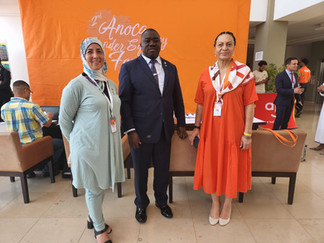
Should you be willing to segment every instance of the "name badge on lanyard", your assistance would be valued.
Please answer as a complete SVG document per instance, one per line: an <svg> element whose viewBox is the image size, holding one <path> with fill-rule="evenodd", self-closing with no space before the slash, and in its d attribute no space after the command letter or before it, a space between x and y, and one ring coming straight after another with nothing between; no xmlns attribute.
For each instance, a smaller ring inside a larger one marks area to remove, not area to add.
<svg viewBox="0 0 324 243"><path fill-rule="evenodd" d="M214 105L213 112L213 116L217 116L220 117L222 113L222 103L218 101L219 102L215 102Z"/></svg>
<svg viewBox="0 0 324 243"><path fill-rule="evenodd" d="M111 133L113 133L117 132L117 128L116 119L113 115L110 119L110 123Z"/></svg>
<svg viewBox="0 0 324 243"><path fill-rule="evenodd" d="M216 92L216 102L214 102L213 111L213 116L220 117L222 113L222 104L223 106L222 100L219 96L217 90Z"/></svg>

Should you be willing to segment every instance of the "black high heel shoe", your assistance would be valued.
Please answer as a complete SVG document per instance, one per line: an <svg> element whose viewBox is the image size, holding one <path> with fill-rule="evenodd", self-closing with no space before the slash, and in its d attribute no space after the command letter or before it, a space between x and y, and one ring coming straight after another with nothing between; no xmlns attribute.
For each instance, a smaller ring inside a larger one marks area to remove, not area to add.
<svg viewBox="0 0 324 243"><path fill-rule="evenodd" d="M93 229L94 228L92 219L91 219L89 215L88 214L87 223L87 228L89 229Z"/></svg>
<svg viewBox="0 0 324 243"><path fill-rule="evenodd" d="M93 229L94 228L92 219L91 219L90 215L88 215L87 224L87 228L89 229ZM105 224L105 228L106 226L108 230L109 226L110 225ZM110 231L108 233L109 235L112 231L112 230L111 228Z"/></svg>
<svg viewBox="0 0 324 243"><path fill-rule="evenodd" d="M101 234L106 233L109 228L110 227L106 224L105 223L105 228L102 230L100 231L96 231L94 228L94 236L96 240L97 238L97 236ZM103 243L112 243L112 241L110 240L108 240ZM108 234L111 233L111 229L109 233L108 231Z"/></svg>

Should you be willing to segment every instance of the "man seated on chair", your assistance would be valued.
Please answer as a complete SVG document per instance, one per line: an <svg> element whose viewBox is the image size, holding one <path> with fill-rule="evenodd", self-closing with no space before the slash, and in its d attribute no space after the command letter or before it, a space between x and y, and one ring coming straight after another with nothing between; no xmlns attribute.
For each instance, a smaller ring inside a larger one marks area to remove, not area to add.
<svg viewBox="0 0 324 243"><path fill-rule="evenodd" d="M8 130L18 132L21 144L24 145L32 142L42 137L43 137L42 126L49 127L52 122L53 113L49 112L47 114L41 109L39 105L29 101L32 92L29 85L25 81L20 80L13 82L13 89L14 97L8 102L1 107L1 117L5 122ZM66 161L64 162L65 155L63 141L60 139L52 138L54 155L53 153L54 175L58 175L60 167L67 168ZM49 173L48 164L43 168L42 175L44 177L48 177ZM27 174L28 179L36 176L34 172Z"/></svg>

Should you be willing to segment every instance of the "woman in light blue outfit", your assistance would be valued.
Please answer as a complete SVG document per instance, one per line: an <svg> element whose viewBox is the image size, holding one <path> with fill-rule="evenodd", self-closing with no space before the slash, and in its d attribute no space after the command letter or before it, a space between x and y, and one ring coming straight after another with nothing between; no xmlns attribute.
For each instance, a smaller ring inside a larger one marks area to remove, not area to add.
<svg viewBox="0 0 324 243"><path fill-rule="evenodd" d="M73 184L76 188L85 188L85 194L86 202L89 212L89 216L87 220L88 228L94 227L96 242L103 242L112 243L108 235L111 231L111 227L106 224L102 212L102 205L104 197L105 189L111 188L114 189L114 183L125 181L123 162L123 157L121 144L120 123L120 102L115 84L104 75L108 68L105 59L104 49L102 43L96 38L86 38L81 45L81 57L83 64L83 73L69 82L69 83L64 89L62 94L59 118L60 126L63 134L70 143Z"/></svg>

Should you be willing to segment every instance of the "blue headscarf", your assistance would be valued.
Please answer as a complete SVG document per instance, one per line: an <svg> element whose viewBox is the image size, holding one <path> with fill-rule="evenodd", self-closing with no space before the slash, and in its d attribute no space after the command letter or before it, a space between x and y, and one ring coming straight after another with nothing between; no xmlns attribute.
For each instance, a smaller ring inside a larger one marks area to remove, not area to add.
<svg viewBox="0 0 324 243"><path fill-rule="evenodd" d="M108 79L105 74L107 72L108 68L108 67L105 59L104 61L104 65L98 70L92 70L89 66L85 58L87 48L92 44L98 44L101 48L105 57L105 53L103 45L100 40L95 37L91 37L83 40L81 44L80 53L83 64L84 69L83 70L86 74L94 80L105 81L106 81L107 83Z"/></svg>

